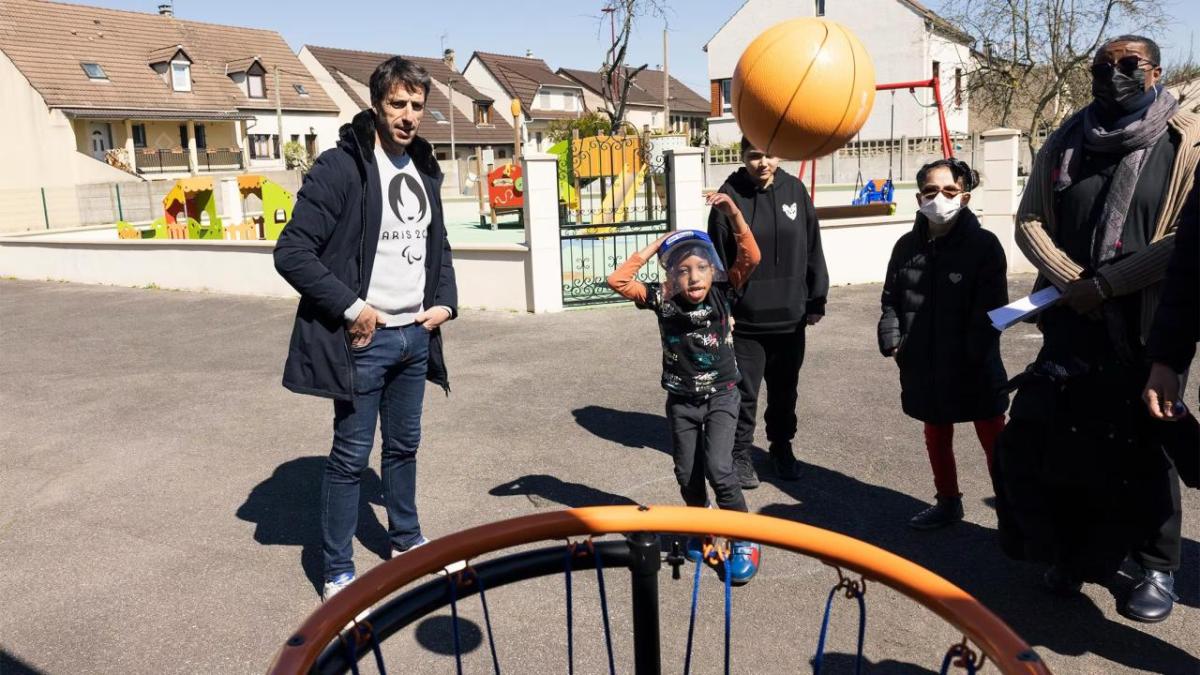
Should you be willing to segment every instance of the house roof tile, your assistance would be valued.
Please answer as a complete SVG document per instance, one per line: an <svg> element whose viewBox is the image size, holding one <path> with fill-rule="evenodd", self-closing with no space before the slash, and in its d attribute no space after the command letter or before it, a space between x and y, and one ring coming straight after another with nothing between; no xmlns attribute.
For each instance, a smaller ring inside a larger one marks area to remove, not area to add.
<svg viewBox="0 0 1200 675"><path fill-rule="evenodd" d="M540 59L482 52L476 51L472 58L478 58L498 81L508 95L520 100L526 115L534 119L557 119L578 117L578 113L566 113L534 110L535 97L542 85L579 88L579 84L552 71L546 63Z"/></svg>
<svg viewBox="0 0 1200 675"><path fill-rule="evenodd" d="M290 111L337 112L337 107L302 65L278 32L189 21L170 16L33 0L0 0L0 47L51 108L120 110L130 114L139 111L210 111L232 112L242 109L274 108L274 99L252 99L226 75L226 65L233 60L245 58L249 50L258 53L268 71L279 67L281 108ZM180 45L192 61L190 92L175 92L149 64L149 59L173 56ZM78 65L82 62L98 62L108 76L106 80L90 80ZM293 84L304 84L310 96L300 96Z"/></svg>
<svg viewBox="0 0 1200 675"><path fill-rule="evenodd" d="M447 91L443 91L453 77L456 101L462 102L461 95L475 102L491 105L492 100L471 86L463 76L450 68L442 59L401 55L425 68L434 82L426 102L427 110L437 110L448 122L438 123L431 114L424 117L419 134L430 142L444 144L449 142L450 136L448 111L450 107ZM326 68L355 104L363 108L370 107L363 93L369 85L370 76L378 65L394 55L383 53L341 49L306 45L306 49ZM457 108L453 111L456 142L467 144L508 144L513 142L513 128L498 114L492 114L493 125L477 125Z"/></svg>
<svg viewBox="0 0 1200 675"><path fill-rule="evenodd" d="M633 84L630 88L628 102L638 105L662 106L663 79L666 75L663 71L647 68L635 75ZM676 112L693 112L707 115L709 110L709 102L675 78L671 76L670 81L671 111ZM603 78L599 72L580 69L560 68L559 73L573 80L594 93L601 95Z"/></svg>

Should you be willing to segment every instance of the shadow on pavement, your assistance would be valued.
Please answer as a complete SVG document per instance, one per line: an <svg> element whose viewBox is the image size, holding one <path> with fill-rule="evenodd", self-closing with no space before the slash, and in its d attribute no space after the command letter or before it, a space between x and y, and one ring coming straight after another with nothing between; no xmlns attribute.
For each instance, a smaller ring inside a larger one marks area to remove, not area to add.
<svg viewBox="0 0 1200 675"><path fill-rule="evenodd" d="M599 406L586 406L572 411L577 424L596 436L632 448L650 448L671 455L671 440L664 416L639 412L622 411Z"/></svg>
<svg viewBox="0 0 1200 675"><path fill-rule="evenodd" d="M885 660L874 663L864 657L862 671L874 675L936 675L937 671L913 664L891 660ZM849 674L855 673L857 658L856 654L826 653L822 664L821 673L830 675Z"/></svg>
<svg viewBox="0 0 1200 675"><path fill-rule="evenodd" d="M42 671L32 667L13 655L6 651L0 649L0 674L5 675L44 675Z"/></svg>
<svg viewBox="0 0 1200 675"><path fill-rule="evenodd" d="M316 591L320 593L324 582L320 516L320 495L325 456L307 456L288 461L278 466L269 478L256 485L236 513L238 518L255 524L254 540L262 545L301 546L301 566ZM373 469L368 469L362 477L357 531L356 536L365 547L385 560L390 557L390 543L386 528L379 522L370 504L382 504L382 486L380 478Z"/></svg>
<svg viewBox="0 0 1200 675"><path fill-rule="evenodd" d="M427 650L434 653L451 656L455 654L452 617L445 615L438 615L425 618L416 626L415 635L418 643ZM483 638L479 625L472 621L459 616L459 645L461 654L465 654L475 651L481 645Z"/></svg>
<svg viewBox="0 0 1200 675"><path fill-rule="evenodd" d="M572 508L589 506L634 505L635 501L621 495L611 493L578 483L565 482L554 476L543 474L530 474L499 485L489 490L489 496L525 496L537 509L560 505Z"/></svg>
<svg viewBox="0 0 1200 675"><path fill-rule="evenodd" d="M847 475L817 465L803 463L799 481L778 481L767 471L762 477L796 501L791 504L773 504L760 509L763 514L792 520L845 534L886 549L925 567L963 588L1002 618L1029 643L1068 655L1094 654L1127 667L1156 672L1197 672L1200 660L1181 649L1132 626L1110 620L1086 595L1065 600L1052 597L1038 587L1042 567L1010 561L999 549L994 530L965 521L945 529L928 532L914 532L905 525L906 520L928 504L892 489L864 483ZM759 450L756 458L759 464L767 462L767 454ZM1194 557L1194 541L1188 548Z"/></svg>

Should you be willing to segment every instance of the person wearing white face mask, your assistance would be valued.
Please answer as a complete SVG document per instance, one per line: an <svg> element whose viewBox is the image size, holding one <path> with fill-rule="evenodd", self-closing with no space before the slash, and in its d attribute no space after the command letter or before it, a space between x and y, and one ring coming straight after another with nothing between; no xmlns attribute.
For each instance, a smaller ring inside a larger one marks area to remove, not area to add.
<svg viewBox="0 0 1200 675"><path fill-rule="evenodd" d="M882 313L877 329L881 354L895 359L900 371L902 408L907 415L925 423L924 434L936 490L935 504L910 518L909 526L920 531L941 528L963 519L963 510L953 451L954 423L973 422L989 466L996 438L1004 427L1008 398L1002 390L1007 378L1000 354L999 333L991 325L986 312L1008 303L1005 252L996 236L983 228L968 205L979 176L966 163L952 158L928 163L917 173L919 211L913 229L898 239L889 262L881 301Z"/></svg>

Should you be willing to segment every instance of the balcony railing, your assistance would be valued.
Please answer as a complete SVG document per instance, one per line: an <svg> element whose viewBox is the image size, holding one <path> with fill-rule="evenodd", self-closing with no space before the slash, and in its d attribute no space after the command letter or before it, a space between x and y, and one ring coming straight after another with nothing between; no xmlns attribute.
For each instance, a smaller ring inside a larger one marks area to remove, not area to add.
<svg viewBox="0 0 1200 675"><path fill-rule="evenodd" d="M136 150L136 163L138 174L189 172L188 151L179 149L153 149L143 148ZM203 172L233 170L243 170L242 153L236 148L202 148L197 150L197 170Z"/></svg>

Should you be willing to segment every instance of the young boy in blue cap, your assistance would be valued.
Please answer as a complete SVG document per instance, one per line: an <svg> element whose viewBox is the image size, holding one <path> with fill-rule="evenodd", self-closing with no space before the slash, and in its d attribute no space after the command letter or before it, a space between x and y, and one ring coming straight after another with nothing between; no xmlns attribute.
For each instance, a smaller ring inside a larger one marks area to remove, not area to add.
<svg viewBox="0 0 1200 675"><path fill-rule="evenodd" d="M706 201L732 221L737 250L736 259L727 273L708 235L699 231L679 231L665 235L633 255L606 279L611 288L643 309L653 310L658 318L663 354L662 386L667 392L666 413L671 430L675 474L687 506L703 507L708 504L705 475L714 489L718 508L748 511L733 465L732 452L740 402L737 386L739 375L733 351L731 301L760 260L759 249L739 208L727 194L713 193ZM757 543L732 541L726 570L733 584L745 584L756 574L762 551ZM657 253L663 270L663 282L645 283L636 280L637 271ZM688 542L688 556L698 560L701 555L699 539Z"/></svg>

